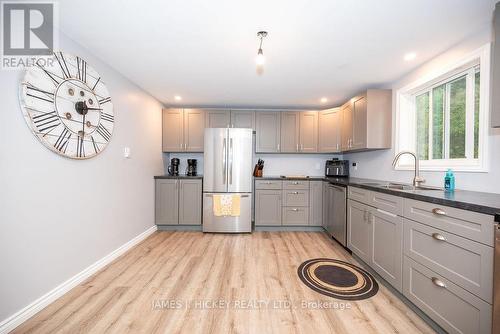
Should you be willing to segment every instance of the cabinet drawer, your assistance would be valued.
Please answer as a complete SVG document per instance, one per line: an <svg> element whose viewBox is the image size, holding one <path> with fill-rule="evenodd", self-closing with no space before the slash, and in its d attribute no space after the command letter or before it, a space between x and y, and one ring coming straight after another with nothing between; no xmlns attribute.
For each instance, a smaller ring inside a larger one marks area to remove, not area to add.
<svg viewBox="0 0 500 334"><path fill-rule="evenodd" d="M401 216L403 215L403 198L396 196L378 192L374 191L370 191L369 194L370 205L382 210L388 212Z"/></svg>
<svg viewBox="0 0 500 334"><path fill-rule="evenodd" d="M403 269L404 273L403 288L403 294L449 333L491 333L492 315L492 308L489 304L456 285L450 281L411 259L405 256Z"/></svg>
<svg viewBox="0 0 500 334"><path fill-rule="evenodd" d="M296 206L305 207L309 206L309 190L283 190L283 205L286 206Z"/></svg>
<svg viewBox="0 0 500 334"><path fill-rule="evenodd" d="M283 181L283 189L293 189L308 190L309 188L309 181L305 180L290 180L286 181Z"/></svg>
<svg viewBox="0 0 500 334"><path fill-rule="evenodd" d="M492 302L493 252L493 248L422 224L405 219L404 224L404 254L415 260L490 303Z"/></svg>
<svg viewBox="0 0 500 334"><path fill-rule="evenodd" d="M453 233L466 238L483 243L493 247L494 225L493 216L486 215L482 214L436 204L408 199L404 200L404 217L437 228L447 232Z"/></svg>
<svg viewBox="0 0 500 334"><path fill-rule="evenodd" d="M282 181L280 180L255 180L255 189L259 190L260 189L272 189L270 190L278 189L282 189Z"/></svg>
<svg viewBox="0 0 500 334"><path fill-rule="evenodd" d="M371 205L370 196L370 191L365 189L349 186L348 189L348 198L366 204Z"/></svg>
<svg viewBox="0 0 500 334"><path fill-rule="evenodd" d="M282 225L299 225L303 226L308 224L309 209L306 207L284 207L282 216L283 221Z"/></svg>

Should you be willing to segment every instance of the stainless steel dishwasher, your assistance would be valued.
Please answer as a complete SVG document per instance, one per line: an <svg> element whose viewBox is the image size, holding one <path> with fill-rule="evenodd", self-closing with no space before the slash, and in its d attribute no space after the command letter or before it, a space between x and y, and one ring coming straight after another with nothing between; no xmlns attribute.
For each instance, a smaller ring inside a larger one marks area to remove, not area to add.
<svg viewBox="0 0 500 334"><path fill-rule="evenodd" d="M329 183L327 191L328 201L325 202L328 203L328 209L326 210L327 216L326 230L327 230L329 234L345 247L346 245L346 188L341 186L337 186Z"/></svg>

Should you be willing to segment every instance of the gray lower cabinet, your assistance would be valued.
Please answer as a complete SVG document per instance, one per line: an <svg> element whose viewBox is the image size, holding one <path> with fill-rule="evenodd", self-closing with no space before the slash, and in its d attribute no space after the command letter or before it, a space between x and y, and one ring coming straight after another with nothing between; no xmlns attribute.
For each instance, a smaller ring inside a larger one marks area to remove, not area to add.
<svg viewBox="0 0 500 334"><path fill-rule="evenodd" d="M202 215L202 184L201 180L197 180L181 179L179 183L180 184L179 195L179 225L200 225L202 220L201 213Z"/></svg>
<svg viewBox="0 0 500 334"><path fill-rule="evenodd" d="M322 226L323 206L322 196L323 194L323 181L310 181L309 192L309 226Z"/></svg>
<svg viewBox="0 0 500 334"><path fill-rule="evenodd" d="M257 111L256 114L256 153L271 153L280 152L280 122L281 118L280 115L281 113L277 111L267 112L269 111Z"/></svg>
<svg viewBox="0 0 500 334"><path fill-rule="evenodd" d="M329 192L328 188L328 184L327 182L323 182L322 189L322 222L321 226L325 229L327 229L328 222L329 216L328 217L329 211L329 195L328 197Z"/></svg>
<svg viewBox="0 0 500 334"><path fill-rule="evenodd" d="M282 220L282 225L289 226L297 225L300 226L308 225L309 213L309 207L283 207L282 209L283 211Z"/></svg>
<svg viewBox="0 0 500 334"><path fill-rule="evenodd" d="M403 218L380 209L372 208L369 212L371 235L371 259L370 263L371 267L401 293L402 289L402 266L403 232Z"/></svg>
<svg viewBox="0 0 500 334"><path fill-rule="evenodd" d="M405 256L403 269L404 273L403 295L417 306L449 333L491 333L492 313L492 309L491 305L440 275L432 271L432 270Z"/></svg>
<svg viewBox="0 0 500 334"><path fill-rule="evenodd" d="M201 225L202 201L202 179L157 179L155 183L155 224L160 225Z"/></svg>
<svg viewBox="0 0 500 334"><path fill-rule="evenodd" d="M349 249L369 265L371 258L371 226L368 217L368 213L370 210L369 206L349 199L347 206L347 244Z"/></svg>
<svg viewBox="0 0 500 334"><path fill-rule="evenodd" d="M276 226L282 224L282 206L281 204L282 190L256 190L255 201L255 226Z"/></svg>
<svg viewBox="0 0 500 334"><path fill-rule="evenodd" d="M158 179L155 183L155 221L157 225L174 225L178 224L178 219L179 215L178 206L179 197L178 195L179 179Z"/></svg>

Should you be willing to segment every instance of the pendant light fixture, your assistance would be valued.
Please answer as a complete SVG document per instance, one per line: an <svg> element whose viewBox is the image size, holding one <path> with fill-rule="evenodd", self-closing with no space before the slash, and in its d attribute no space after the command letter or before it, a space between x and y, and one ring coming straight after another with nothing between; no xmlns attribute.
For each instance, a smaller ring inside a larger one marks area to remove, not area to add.
<svg viewBox="0 0 500 334"><path fill-rule="evenodd" d="M263 66L265 62L265 59L262 48L263 39L266 37L268 33L265 31L260 31L257 33L257 37L260 38L260 43L256 59L256 62L257 66Z"/></svg>

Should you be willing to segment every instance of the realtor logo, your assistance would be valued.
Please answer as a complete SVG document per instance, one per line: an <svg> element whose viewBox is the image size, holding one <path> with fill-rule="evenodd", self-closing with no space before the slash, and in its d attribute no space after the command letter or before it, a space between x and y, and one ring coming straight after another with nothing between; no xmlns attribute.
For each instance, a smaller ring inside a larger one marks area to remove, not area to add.
<svg viewBox="0 0 500 334"><path fill-rule="evenodd" d="M56 4L51 2L38 2L7 1L1 2L2 56L2 68L8 68L29 66L35 63L39 57L50 56L56 47L56 42L55 25L57 16L56 10Z"/></svg>

